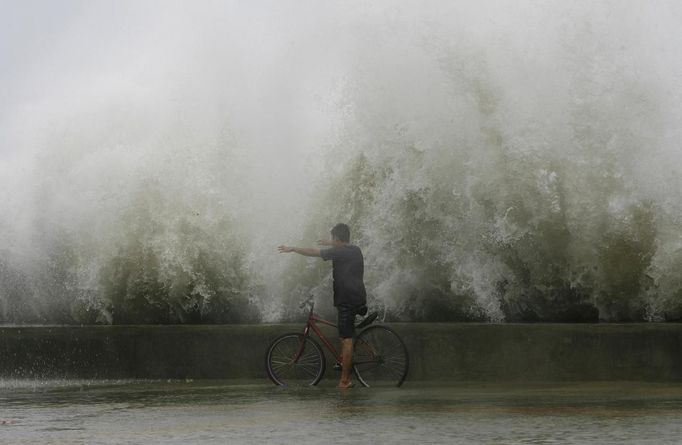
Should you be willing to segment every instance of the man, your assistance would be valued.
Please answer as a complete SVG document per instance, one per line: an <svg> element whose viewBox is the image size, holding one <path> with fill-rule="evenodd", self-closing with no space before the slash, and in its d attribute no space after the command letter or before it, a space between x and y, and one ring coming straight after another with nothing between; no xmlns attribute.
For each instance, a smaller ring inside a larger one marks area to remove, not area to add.
<svg viewBox="0 0 682 445"><path fill-rule="evenodd" d="M280 253L287 253L294 252L305 256L320 257L325 261L332 260L333 276L334 305L338 310L338 329L342 347L342 369L340 381L338 387L343 389L352 387L351 374L353 347L353 339L355 335L355 315L366 306L366 292L363 279L364 273L364 262L361 250L356 246L350 244L350 228L345 224L339 223L331 231L332 240L319 240L318 244L332 247L326 249L279 246Z"/></svg>

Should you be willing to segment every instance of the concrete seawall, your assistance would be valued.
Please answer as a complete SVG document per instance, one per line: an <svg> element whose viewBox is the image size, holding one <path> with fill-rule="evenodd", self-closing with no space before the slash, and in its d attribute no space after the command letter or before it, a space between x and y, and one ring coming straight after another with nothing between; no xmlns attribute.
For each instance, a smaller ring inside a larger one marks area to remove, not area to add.
<svg viewBox="0 0 682 445"><path fill-rule="evenodd" d="M481 381L572 381L607 380L682 381L682 324L554 324L396 323L391 325L404 339L410 353L410 370L408 380ZM163 326L0 327L0 377L9 378L184 378L200 379L265 378L264 357L268 344L281 333L300 331L301 325L263 325ZM327 330L328 334L335 339L335 330ZM327 369L327 378L332 378L333 371Z"/></svg>

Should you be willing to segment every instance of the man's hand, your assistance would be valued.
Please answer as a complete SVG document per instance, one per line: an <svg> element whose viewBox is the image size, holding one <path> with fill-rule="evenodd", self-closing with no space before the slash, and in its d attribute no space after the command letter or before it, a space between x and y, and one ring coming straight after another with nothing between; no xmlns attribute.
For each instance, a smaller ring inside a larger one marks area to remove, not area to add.
<svg viewBox="0 0 682 445"><path fill-rule="evenodd" d="M294 252L295 247L284 246L286 245L280 245L278 248L279 252L282 253L289 253Z"/></svg>

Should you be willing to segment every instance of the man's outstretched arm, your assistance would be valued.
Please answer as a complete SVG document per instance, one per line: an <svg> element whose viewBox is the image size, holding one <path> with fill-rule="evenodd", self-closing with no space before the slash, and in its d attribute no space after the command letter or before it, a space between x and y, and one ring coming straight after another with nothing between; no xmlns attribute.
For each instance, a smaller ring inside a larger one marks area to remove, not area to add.
<svg viewBox="0 0 682 445"><path fill-rule="evenodd" d="M289 253L293 252L301 255L315 257L320 257L320 248L311 248L291 247L282 245L278 247L279 253Z"/></svg>

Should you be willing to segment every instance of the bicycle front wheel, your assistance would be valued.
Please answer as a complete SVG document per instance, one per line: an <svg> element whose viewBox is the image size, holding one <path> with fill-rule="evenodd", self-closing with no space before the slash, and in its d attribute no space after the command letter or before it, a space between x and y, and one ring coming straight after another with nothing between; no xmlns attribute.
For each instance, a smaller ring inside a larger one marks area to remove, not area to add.
<svg viewBox="0 0 682 445"><path fill-rule="evenodd" d="M320 346L312 339L301 334L285 334L275 339L268 349L266 357L266 369L269 377L276 385L303 386L316 385L321 379L325 370L324 354Z"/></svg>
<svg viewBox="0 0 682 445"><path fill-rule="evenodd" d="M393 386L401 386L407 376L409 364L408 352L401 338L391 329L385 326L377 325L369 327L361 332L356 339L354 344L353 361L355 373L359 381L365 386L370 387Z"/></svg>

